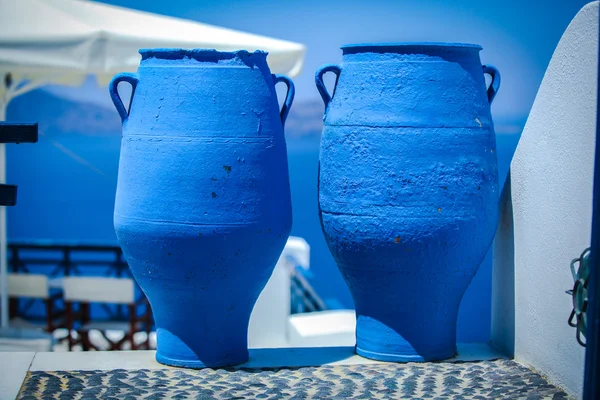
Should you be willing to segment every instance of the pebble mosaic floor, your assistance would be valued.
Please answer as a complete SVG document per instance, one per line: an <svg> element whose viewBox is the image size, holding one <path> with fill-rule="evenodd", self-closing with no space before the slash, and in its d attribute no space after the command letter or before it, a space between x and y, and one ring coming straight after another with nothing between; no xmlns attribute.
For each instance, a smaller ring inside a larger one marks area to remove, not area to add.
<svg viewBox="0 0 600 400"><path fill-rule="evenodd" d="M86 371L29 371L17 399L110 399L118 400L141 399L357 399L546 399L568 399L567 395L559 389L551 385L538 374L511 360L493 360L495 361L396 364L388 363L336 366L269 369L213 369L187 370L181 369Z"/></svg>

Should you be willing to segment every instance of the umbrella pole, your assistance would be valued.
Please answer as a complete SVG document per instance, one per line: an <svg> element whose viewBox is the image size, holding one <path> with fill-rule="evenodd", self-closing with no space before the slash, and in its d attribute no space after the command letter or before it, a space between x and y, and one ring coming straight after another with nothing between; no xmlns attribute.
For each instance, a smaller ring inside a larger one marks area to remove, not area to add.
<svg viewBox="0 0 600 400"><path fill-rule="evenodd" d="M0 328L8 328L9 320L8 291L7 279L8 277L8 258L7 235L7 218L6 207L0 206ZM5 121L8 104L12 98L46 85L48 81L42 80L14 83L11 73L7 73L4 77L0 77L0 121ZM4 143L0 143L0 183L6 183L6 151Z"/></svg>

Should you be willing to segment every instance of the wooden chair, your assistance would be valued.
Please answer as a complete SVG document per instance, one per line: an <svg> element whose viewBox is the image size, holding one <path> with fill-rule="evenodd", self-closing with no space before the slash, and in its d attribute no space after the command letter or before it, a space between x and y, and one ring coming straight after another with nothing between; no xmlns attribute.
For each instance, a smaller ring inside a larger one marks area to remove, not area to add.
<svg viewBox="0 0 600 400"><path fill-rule="evenodd" d="M65 327L65 323L64 318L65 314L64 310L56 307L56 302L62 298L62 293L59 291L53 294L51 293L49 279L46 275L38 274L18 274L12 273L8 275L7 280L9 303L9 316L11 320L11 325L33 328L41 328L50 333L54 332L56 329ZM16 320L19 300L24 298L31 299L38 299L44 302L46 309L46 318L45 323L41 326L35 324L28 321L21 323Z"/></svg>
<svg viewBox="0 0 600 400"><path fill-rule="evenodd" d="M152 314L150 305L145 297L135 300L135 285L133 280L128 278L78 277L64 277L63 282L63 289L66 311L67 329L69 329L69 351L77 344L81 344L84 351L92 349L100 350L99 346L91 342L89 334L92 329L100 332L109 345L109 350L121 350L128 341L133 351L142 348L149 349L150 330L152 325ZM90 314L90 304L122 304L127 306L129 315L129 321L104 321L94 320ZM146 332L146 340L139 345L135 343L134 336L136 332ZM110 333L116 331L124 332L122 338L115 340ZM137 314L144 305L145 309L141 314ZM77 338L74 338L71 332L77 334Z"/></svg>

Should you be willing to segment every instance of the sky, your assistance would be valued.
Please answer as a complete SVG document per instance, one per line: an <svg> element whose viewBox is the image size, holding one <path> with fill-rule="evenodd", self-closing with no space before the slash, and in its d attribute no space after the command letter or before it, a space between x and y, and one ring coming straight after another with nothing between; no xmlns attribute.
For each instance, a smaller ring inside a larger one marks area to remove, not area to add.
<svg viewBox="0 0 600 400"><path fill-rule="evenodd" d="M502 85L493 107L494 118L508 124L522 125L530 109L546 68L559 39L573 17L589 1L585 0L488 0L376 0L362 1L340 0L100 0L105 3L183 18L243 31L302 43L308 46L304 69L301 75L295 78L297 101L308 101L319 98L314 83L314 72L321 64L341 62L340 46L349 43L419 41L467 42L483 45L482 62L494 65L501 71Z"/></svg>

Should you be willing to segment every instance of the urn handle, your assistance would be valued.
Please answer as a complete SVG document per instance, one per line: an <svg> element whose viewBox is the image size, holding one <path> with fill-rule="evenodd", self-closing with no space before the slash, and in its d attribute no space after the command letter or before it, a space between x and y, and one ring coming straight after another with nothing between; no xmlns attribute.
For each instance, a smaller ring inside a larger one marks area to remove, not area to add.
<svg viewBox="0 0 600 400"><path fill-rule="evenodd" d="M122 101L118 92L118 84L123 81L129 83L132 87L131 99L133 99L134 94L139 80L136 74L128 73L121 73L114 76L109 85L109 90L110 96L123 122L125 122L129 116L129 110L131 106L131 100L128 109L126 109Z"/></svg>
<svg viewBox="0 0 600 400"><path fill-rule="evenodd" d="M322 66L316 71L315 78L315 82L318 90L322 98L326 109L332 98L332 97L328 92L323 81L323 77L326 72L331 72L335 73L336 77L333 93L335 93L335 89L337 85L341 71L341 66L334 64L327 64Z"/></svg>
<svg viewBox="0 0 600 400"><path fill-rule="evenodd" d="M483 70L484 74L488 73L491 77L491 81L490 85L487 90L487 95L489 104L492 103L499 89L501 81L501 76L497 68L491 65L483 65Z"/></svg>
<svg viewBox="0 0 600 400"><path fill-rule="evenodd" d="M275 84L281 82L285 83L287 87L287 91L285 100L280 112L280 117L282 125L284 126L289 112L291 108L294 99L295 93L295 87L293 81L288 77L284 75L278 75L273 75L275 80Z"/></svg>

